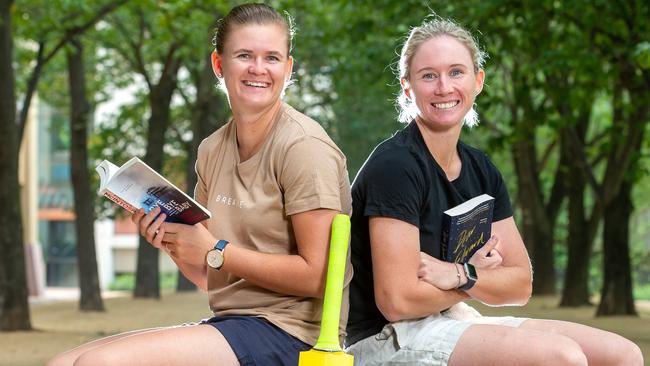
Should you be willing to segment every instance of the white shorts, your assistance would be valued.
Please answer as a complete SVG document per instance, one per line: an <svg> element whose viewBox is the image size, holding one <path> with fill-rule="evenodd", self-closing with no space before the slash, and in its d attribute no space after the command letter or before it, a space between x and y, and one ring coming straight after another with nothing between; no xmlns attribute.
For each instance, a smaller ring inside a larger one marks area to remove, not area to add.
<svg viewBox="0 0 650 366"><path fill-rule="evenodd" d="M405 320L387 324L380 333L357 342L348 348L346 352L354 354L354 366L397 365L415 365L446 366L450 356L463 332L470 326L476 324L489 324L516 327L529 318L503 317L482 317L479 312L462 302L455 305L443 313L416 320Z"/></svg>

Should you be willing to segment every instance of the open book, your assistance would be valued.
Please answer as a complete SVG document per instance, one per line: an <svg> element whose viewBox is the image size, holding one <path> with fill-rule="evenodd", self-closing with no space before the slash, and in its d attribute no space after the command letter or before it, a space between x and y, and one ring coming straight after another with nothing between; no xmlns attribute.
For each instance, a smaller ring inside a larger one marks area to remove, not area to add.
<svg viewBox="0 0 650 366"><path fill-rule="evenodd" d="M147 165L137 157L134 157L119 168L107 160L102 161L96 168L100 178L100 184L99 195L103 195L132 213L141 208L148 212L158 205L167 216L165 221L182 223L192 225L211 217L210 212Z"/></svg>
<svg viewBox="0 0 650 366"><path fill-rule="evenodd" d="M475 252L483 246L490 238L494 204L494 198L486 194L482 194L467 201L459 205L444 211L442 221L442 259L448 262L463 263L467 262Z"/></svg>

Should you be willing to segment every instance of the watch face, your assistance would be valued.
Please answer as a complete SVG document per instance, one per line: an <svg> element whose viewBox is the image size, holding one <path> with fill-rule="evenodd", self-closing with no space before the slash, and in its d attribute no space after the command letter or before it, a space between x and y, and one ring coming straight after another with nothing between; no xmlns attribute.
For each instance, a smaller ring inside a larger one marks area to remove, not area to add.
<svg viewBox="0 0 650 366"><path fill-rule="evenodd" d="M466 274L467 278L476 281L477 279L477 275L476 270L474 266L469 264L465 264Z"/></svg>
<svg viewBox="0 0 650 366"><path fill-rule="evenodd" d="M223 256L221 252L215 249L211 250L207 253L207 255L206 260L209 266L216 269L222 268L221 267L223 263Z"/></svg>

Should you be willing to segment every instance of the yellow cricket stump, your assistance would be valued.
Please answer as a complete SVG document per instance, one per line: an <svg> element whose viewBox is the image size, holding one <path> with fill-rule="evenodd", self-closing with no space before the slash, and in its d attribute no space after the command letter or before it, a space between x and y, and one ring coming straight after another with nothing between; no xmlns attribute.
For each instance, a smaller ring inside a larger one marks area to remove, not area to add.
<svg viewBox="0 0 650 366"><path fill-rule="evenodd" d="M343 287L350 232L350 217L340 213L333 219L332 226L328 267L320 332L316 345L310 351L301 352L299 358L299 366L353 366L354 360L353 356L345 353L342 349L339 342L339 326Z"/></svg>
<svg viewBox="0 0 650 366"><path fill-rule="evenodd" d="M300 353L299 366L353 366L354 360L353 356L342 351L334 352L329 352L313 349Z"/></svg>

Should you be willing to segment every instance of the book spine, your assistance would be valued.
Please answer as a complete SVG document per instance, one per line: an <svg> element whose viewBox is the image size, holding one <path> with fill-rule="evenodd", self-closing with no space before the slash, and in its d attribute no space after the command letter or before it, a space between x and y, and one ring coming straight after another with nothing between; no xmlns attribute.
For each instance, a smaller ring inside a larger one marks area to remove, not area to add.
<svg viewBox="0 0 650 366"><path fill-rule="evenodd" d="M441 248L441 253L443 260L450 261L447 257L451 257L448 254L449 248L450 237L451 221L451 217L443 213L442 221Z"/></svg>
<svg viewBox="0 0 650 366"><path fill-rule="evenodd" d="M107 190L108 191L105 191L103 195L118 205L122 207L128 211L128 212L133 213L138 209L118 196Z"/></svg>

